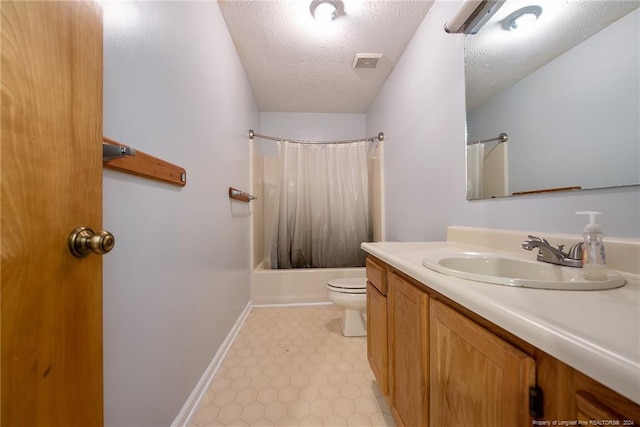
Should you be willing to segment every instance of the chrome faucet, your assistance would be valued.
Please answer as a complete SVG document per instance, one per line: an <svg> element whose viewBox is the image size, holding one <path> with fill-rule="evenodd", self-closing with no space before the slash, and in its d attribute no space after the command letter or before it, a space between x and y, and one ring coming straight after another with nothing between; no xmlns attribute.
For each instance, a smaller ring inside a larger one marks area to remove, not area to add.
<svg viewBox="0 0 640 427"><path fill-rule="evenodd" d="M578 242L572 245L568 253L563 252L564 245L560 245L556 248L552 247L546 239L530 235L529 234L528 239L522 244L522 248L530 251L535 248L539 249L537 260L554 264L571 267L582 267L582 252L583 242Z"/></svg>

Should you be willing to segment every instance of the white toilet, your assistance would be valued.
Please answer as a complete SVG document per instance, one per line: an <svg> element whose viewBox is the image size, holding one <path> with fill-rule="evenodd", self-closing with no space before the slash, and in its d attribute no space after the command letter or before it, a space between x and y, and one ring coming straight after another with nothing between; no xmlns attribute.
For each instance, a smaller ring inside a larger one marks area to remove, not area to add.
<svg viewBox="0 0 640 427"><path fill-rule="evenodd" d="M343 313L341 326L342 334L347 337L358 336L366 336L366 277L357 277L353 278L340 278L329 280L327 284L329 299L334 303L344 309Z"/></svg>

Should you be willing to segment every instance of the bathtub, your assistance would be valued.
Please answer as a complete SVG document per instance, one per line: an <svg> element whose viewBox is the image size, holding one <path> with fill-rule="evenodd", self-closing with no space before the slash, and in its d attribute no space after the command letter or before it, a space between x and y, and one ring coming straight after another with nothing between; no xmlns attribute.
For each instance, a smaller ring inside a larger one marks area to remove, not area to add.
<svg viewBox="0 0 640 427"><path fill-rule="evenodd" d="M315 303L329 302L326 285L327 281L333 278L354 277L366 277L365 267L351 268L323 268L301 269L264 269L261 264L252 272L251 299L253 304L282 304Z"/></svg>

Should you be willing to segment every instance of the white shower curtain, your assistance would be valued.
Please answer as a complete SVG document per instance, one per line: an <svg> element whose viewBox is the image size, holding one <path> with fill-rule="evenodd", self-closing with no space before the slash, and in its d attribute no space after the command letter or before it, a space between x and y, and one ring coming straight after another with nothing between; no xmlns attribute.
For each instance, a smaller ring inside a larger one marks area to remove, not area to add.
<svg viewBox="0 0 640 427"><path fill-rule="evenodd" d="M371 240L372 234L369 201L369 189L368 178L370 161L369 148L370 143L366 141L346 144L304 144L279 141L278 146L279 157L277 198L273 238L271 244L271 268L307 268L364 266L365 254L359 247L362 242Z"/></svg>
<svg viewBox="0 0 640 427"><path fill-rule="evenodd" d="M467 183L467 200L479 199L482 198L482 181L484 157L484 144L474 144L466 146Z"/></svg>

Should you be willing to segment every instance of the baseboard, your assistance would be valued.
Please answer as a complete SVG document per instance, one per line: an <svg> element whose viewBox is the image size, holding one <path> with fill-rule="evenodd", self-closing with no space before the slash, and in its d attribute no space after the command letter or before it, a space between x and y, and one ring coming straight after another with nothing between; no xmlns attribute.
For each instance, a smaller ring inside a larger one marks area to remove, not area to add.
<svg viewBox="0 0 640 427"><path fill-rule="evenodd" d="M240 329L247 317L253 305L251 301L249 301L215 355L175 419L170 427L187 427L194 415L202 398L205 394L222 362L234 341Z"/></svg>

